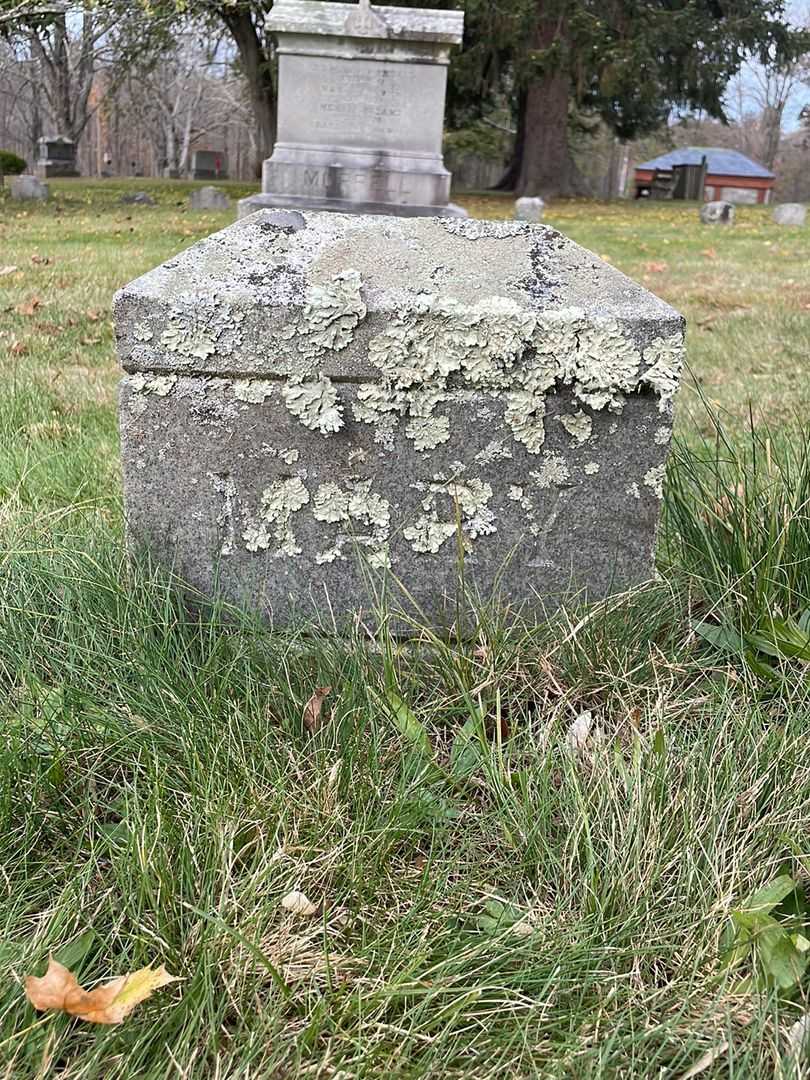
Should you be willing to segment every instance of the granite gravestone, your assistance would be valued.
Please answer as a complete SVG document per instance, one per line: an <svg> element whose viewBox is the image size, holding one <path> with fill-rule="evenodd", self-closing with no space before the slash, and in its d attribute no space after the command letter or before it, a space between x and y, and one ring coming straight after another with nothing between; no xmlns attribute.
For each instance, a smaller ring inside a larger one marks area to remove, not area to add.
<svg viewBox="0 0 810 1080"><path fill-rule="evenodd" d="M265 26L277 35L279 60L278 135L272 156L263 164L262 193L239 202L240 217L266 206L404 215L465 216L464 211L449 204L450 174L443 165L442 146L445 92L450 49L462 41L463 12L371 6L364 0L358 5L307 0L276 0Z"/></svg>
<svg viewBox="0 0 810 1080"><path fill-rule="evenodd" d="M227 156L223 150L197 150L193 152L191 163L191 176L193 180L214 179L228 179L228 165Z"/></svg>
<svg viewBox="0 0 810 1080"><path fill-rule="evenodd" d="M794 226L804 226L806 218L806 208L803 204L793 203L785 203L775 207L773 211L773 220L776 224Z"/></svg>
<svg viewBox="0 0 810 1080"><path fill-rule="evenodd" d="M230 200L227 194L218 188L211 186L205 186L191 192L189 199L190 208L195 211L213 211L226 210L230 208Z"/></svg>
<svg viewBox="0 0 810 1080"><path fill-rule="evenodd" d="M22 174L11 179L10 186L10 195L12 199L21 201L30 200L47 200L49 196L49 185L45 183L36 176L28 174Z"/></svg>
<svg viewBox="0 0 810 1080"><path fill-rule="evenodd" d="M733 204L727 201L721 200L706 202L700 209L699 214L701 223L714 225L718 224L730 226L734 224L735 218L735 208Z"/></svg>
<svg viewBox="0 0 810 1080"><path fill-rule="evenodd" d="M520 197L515 202L514 217L518 220L526 221L537 223L541 221L543 217L545 208L545 203L543 199L539 197Z"/></svg>
<svg viewBox="0 0 810 1080"><path fill-rule="evenodd" d="M72 140L61 136L45 137L38 140L37 147L37 158L35 164L35 174L43 179L54 177L79 177L76 161L76 145Z"/></svg>
<svg viewBox="0 0 810 1080"><path fill-rule="evenodd" d="M460 552L467 586L484 596L541 609L576 588L598 597L649 578L683 350L683 319L676 311L554 230L530 223L358 216L266 209L205 239L128 285L115 298L116 334L124 372L120 411L127 520L131 539L206 595L219 594L283 623L327 609L339 622L370 611L366 575L393 575L436 626L455 619Z"/></svg>

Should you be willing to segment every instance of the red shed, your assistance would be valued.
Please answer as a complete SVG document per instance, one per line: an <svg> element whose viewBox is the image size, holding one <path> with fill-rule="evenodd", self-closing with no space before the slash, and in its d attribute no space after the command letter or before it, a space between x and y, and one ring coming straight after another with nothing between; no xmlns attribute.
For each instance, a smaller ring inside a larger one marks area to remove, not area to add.
<svg viewBox="0 0 810 1080"><path fill-rule="evenodd" d="M635 197L657 197L672 198L701 197L700 191L685 191L689 186L688 175L700 177L698 172L705 158L702 199L709 201L722 199L734 203L767 203L771 200L775 175L739 151L708 147L686 147L669 152L635 167Z"/></svg>

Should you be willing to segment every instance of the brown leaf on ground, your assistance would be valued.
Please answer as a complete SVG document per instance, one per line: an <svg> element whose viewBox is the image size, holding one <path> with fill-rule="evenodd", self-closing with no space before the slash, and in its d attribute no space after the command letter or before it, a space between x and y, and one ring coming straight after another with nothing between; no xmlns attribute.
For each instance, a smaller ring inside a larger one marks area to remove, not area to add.
<svg viewBox="0 0 810 1080"><path fill-rule="evenodd" d="M711 259L715 259L717 256L717 251L713 248L708 248L700 251L704 258Z"/></svg>
<svg viewBox="0 0 810 1080"><path fill-rule="evenodd" d="M85 313L87 319L93 322L98 321L101 317L101 313L96 310L89 310Z"/></svg>
<svg viewBox="0 0 810 1080"><path fill-rule="evenodd" d="M324 699L331 693L332 686L317 687L303 709L303 723L306 730L312 733L320 729L323 725L323 721L321 718L321 712Z"/></svg>
<svg viewBox="0 0 810 1080"><path fill-rule="evenodd" d="M42 977L26 976L24 992L36 1010L60 1010L90 1023L117 1024L124 1020L138 1004L147 999L157 989L177 980L175 976L168 973L163 965L156 969L148 966L137 971L117 978L90 991L83 990L71 971L50 957L46 974Z"/></svg>
<svg viewBox="0 0 810 1080"><path fill-rule="evenodd" d="M49 265L52 261L50 257L35 254L31 256L31 260L32 264L37 265Z"/></svg>
<svg viewBox="0 0 810 1080"><path fill-rule="evenodd" d="M34 296L27 301L18 305L15 309L16 313L26 316L33 316L42 303L41 299L37 296Z"/></svg>
<svg viewBox="0 0 810 1080"><path fill-rule="evenodd" d="M661 273L666 272L668 268L668 264L664 262L651 261L644 264L644 269L649 273Z"/></svg>
<svg viewBox="0 0 810 1080"><path fill-rule="evenodd" d="M28 348L26 344L19 340L15 340L11 345L9 351L11 355L21 356L28 354Z"/></svg>

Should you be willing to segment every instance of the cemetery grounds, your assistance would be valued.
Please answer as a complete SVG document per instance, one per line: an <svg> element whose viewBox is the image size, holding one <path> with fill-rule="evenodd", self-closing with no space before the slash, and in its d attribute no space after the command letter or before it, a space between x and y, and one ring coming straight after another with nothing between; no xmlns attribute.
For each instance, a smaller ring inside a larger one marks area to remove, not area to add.
<svg viewBox="0 0 810 1080"><path fill-rule="evenodd" d="M117 371L109 307L114 289L233 219L233 213L190 214L187 184L138 182L50 182L56 197L40 207L0 198L0 1078L247 1077L765 1077L802 1075L810 939L804 885L810 877L810 677L809 233L773 225L766 209L742 207L734 229L700 227L695 204L554 203L546 219L687 314L690 373L678 400L677 446L669 466L657 581L589 610L573 607L543 626L505 628L497 613L484 612L474 641L442 641L425 632L409 646L358 629L348 640L274 632L220 609L188 617L169 581L124 559L116 418ZM117 1026L98 1026L30 1008L22 991L23 975L43 972L49 952L91 985L155 962L179 977ZM506 198L461 199L475 216L510 217ZM133 185L154 195L156 207L119 205ZM280 901L294 889L305 894L315 912L287 911ZM329 686L317 723L304 711L316 688Z"/></svg>

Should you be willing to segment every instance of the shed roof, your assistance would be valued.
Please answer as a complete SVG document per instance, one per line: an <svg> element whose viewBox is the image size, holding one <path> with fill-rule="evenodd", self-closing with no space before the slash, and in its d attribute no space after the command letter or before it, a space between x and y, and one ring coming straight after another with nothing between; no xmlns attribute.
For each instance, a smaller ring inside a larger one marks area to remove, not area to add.
<svg viewBox="0 0 810 1080"><path fill-rule="evenodd" d="M636 169L664 169L679 165L700 165L703 155L707 158L709 174L767 178L773 178L774 174L739 151L713 147L683 147L636 165Z"/></svg>

